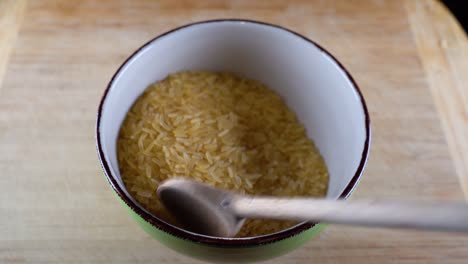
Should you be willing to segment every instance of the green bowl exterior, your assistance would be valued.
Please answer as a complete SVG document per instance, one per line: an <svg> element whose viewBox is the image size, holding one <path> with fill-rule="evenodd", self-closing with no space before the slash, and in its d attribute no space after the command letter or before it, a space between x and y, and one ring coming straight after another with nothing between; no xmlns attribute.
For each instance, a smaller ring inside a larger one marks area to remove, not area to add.
<svg viewBox="0 0 468 264"><path fill-rule="evenodd" d="M326 226L326 224L320 223L305 231L295 236L271 243L253 246L239 247L222 247L214 246L183 239L172 235L154 226L145 220L124 203L119 196L119 199L129 212L131 216L135 219L139 226L154 238L164 245L182 254L206 261L224 263L228 262L237 263L243 263L266 260L283 255L301 246L319 234Z"/></svg>

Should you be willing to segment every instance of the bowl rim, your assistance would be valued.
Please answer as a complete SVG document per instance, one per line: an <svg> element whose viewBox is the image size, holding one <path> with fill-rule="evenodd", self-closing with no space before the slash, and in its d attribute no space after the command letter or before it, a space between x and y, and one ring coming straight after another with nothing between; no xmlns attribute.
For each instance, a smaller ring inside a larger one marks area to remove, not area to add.
<svg viewBox="0 0 468 264"><path fill-rule="evenodd" d="M96 147L101 165L108 181L116 193L125 204L135 213L154 227L162 231L181 239L212 246L223 247L249 247L277 242L297 235L315 226L318 223L312 223L304 222L290 228L271 234L253 237L243 238L227 238L206 236L187 231L169 224L152 215L141 208L127 196L116 180L110 169L110 165L104 155L100 134L100 125L102 114L102 108L109 92L116 78L129 62L132 59L148 46L165 36L183 29L200 25L218 23L243 23L275 28L294 35L313 45L321 51L333 61L344 72L360 99L362 108L365 116L365 129L366 137L360 162L355 173L339 197L339 199L347 199L357 185L360 179L367 161L369 153L371 138L370 118L364 98L357 84L353 78L343 65L329 52L321 46L312 40L298 33L278 25L264 22L246 19L229 18L227 19L217 19L200 21L187 24L180 26L159 35L150 40L136 50L122 63L109 82L101 98L97 113L95 132Z"/></svg>

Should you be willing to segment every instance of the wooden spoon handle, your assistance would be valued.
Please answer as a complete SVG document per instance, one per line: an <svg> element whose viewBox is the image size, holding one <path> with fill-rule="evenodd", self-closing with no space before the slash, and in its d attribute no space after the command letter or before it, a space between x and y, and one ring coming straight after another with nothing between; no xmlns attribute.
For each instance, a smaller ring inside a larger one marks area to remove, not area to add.
<svg viewBox="0 0 468 264"><path fill-rule="evenodd" d="M250 218L265 218L320 222L377 227L401 228L424 229L447 231L457 231L468 232L468 205L464 203L416 202L378 201L380 200L360 201L355 201L308 199L283 199L264 197L235 197L228 207L239 217Z"/></svg>

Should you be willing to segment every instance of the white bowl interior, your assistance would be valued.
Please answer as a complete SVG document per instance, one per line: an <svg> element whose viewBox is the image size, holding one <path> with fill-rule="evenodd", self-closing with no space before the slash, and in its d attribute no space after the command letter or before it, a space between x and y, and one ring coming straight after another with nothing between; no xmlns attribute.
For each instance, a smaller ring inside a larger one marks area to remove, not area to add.
<svg viewBox="0 0 468 264"><path fill-rule="evenodd" d="M250 22L227 21L212 23L204 23L186 27L160 37L142 49L125 64L117 74L104 101L101 114L101 121L98 128L104 156L110 165L110 169L121 188L125 190L119 171L116 150L116 142L121 124L127 112L139 95L151 84L164 78L169 74L183 70L198 69L233 72L262 82L282 96L288 105L296 112L299 119L305 126L309 137L315 142L329 169L330 179L327 197L333 199L338 198L355 174L362 158L366 137L365 115L360 97L346 74L331 57L314 45L297 35L279 28Z"/></svg>

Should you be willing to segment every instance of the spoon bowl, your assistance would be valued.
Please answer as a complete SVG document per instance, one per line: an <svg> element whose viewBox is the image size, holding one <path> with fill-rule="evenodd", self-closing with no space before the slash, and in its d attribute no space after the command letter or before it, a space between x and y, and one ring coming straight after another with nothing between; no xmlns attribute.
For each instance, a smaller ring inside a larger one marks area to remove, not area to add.
<svg viewBox="0 0 468 264"><path fill-rule="evenodd" d="M232 237L236 235L242 226L245 219L237 216L231 211L227 205L234 199L236 195L230 192L217 189L208 185L185 179L175 178L166 181L158 187L157 192L158 195L165 206L187 230L194 232L211 236Z"/></svg>

